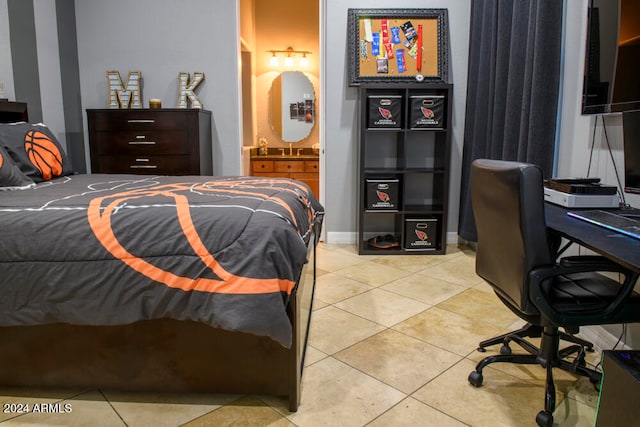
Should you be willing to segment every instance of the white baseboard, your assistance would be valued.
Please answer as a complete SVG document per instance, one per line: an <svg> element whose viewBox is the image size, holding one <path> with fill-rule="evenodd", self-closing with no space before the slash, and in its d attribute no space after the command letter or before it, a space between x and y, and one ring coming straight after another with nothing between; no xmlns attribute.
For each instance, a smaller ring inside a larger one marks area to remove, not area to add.
<svg viewBox="0 0 640 427"><path fill-rule="evenodd" d="M600 326L586 326L580 328L579 336L584 339L594 344L595 351L599 353L603 350L613 349L620 337L613 334L609 331ZM622 340L618 345L618 349L630 349Z"/></svg>
<svg viewBox="0 0 640 427"><path fill-rule="evenodd" d="M326 232L326 243L333 244L355 244L357 237L357 232Z"/></svg>
<svg viewBox="0 0 640 427"><path fill-rule="evenodd" d="M333 244L355 244L357 237L357 232L326 232L326 243ZM447 244L458 244L458 236L457 232L447 232Z"/></svg>

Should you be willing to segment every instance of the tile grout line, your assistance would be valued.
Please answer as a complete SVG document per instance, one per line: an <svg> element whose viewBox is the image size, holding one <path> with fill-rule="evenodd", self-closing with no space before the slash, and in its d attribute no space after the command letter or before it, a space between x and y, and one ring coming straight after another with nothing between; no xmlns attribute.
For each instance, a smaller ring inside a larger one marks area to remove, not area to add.
<svg viewBox="0 0 640 427"><path fill-rule="evenodd" d="M128 427L128 424L106 396L102 389L97 389L98 392L109 405L114 412L115 412L118 417L123 423L125 427Z"/></svg>

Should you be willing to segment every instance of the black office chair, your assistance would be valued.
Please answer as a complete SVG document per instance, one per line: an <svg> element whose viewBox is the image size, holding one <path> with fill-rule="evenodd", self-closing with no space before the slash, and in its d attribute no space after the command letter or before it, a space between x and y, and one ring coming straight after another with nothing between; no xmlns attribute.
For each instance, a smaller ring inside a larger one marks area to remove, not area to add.
<svg viewBox="0 0 640 427"><path fill-rule="evenodd" d="M556 260L560 239L550 235L545 222L542 172L535 165L513 162L480 159L473 162L471 170L471 198L478 236L476 259L476 273L490 284L503 304L528 323L524 328L480 343L479 351L490 345L503 343L500 354L484 358L469 376L468 381L477 388L483 384L483 367L491 363L504 362L523 364L539 364L546 369L545 406L536 416L538 426L552 426L555 405L555 390L552 368L558 368L589 378L595 384L599 383L601 374L587 367L584 356L592 348L591 344L574 336L580 326L640 322L640 294L633 291L638 275L600 256L573 256ZM510 342L515 342L526 350L527 354L511 354ZM622 283L597 272L616 272L624 279ZM526 337L542 337L539 348L527 341ZM571 342L567 348L560 349L560 339Z"/></svg>

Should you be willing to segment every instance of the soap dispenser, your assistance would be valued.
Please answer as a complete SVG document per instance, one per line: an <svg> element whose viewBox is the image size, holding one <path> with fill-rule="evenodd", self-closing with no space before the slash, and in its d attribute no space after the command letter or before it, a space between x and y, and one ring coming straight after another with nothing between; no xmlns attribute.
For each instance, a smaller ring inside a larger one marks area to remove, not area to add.
<svg viewBox="0 0 640 427"><path fill-rule="evenodd" d="M268 143L266 139L267 138L261 137L263 138L260 138L258 143L259 147L258 154L262 156L266 156L268 153L268 147L267 149Z"/></svg>

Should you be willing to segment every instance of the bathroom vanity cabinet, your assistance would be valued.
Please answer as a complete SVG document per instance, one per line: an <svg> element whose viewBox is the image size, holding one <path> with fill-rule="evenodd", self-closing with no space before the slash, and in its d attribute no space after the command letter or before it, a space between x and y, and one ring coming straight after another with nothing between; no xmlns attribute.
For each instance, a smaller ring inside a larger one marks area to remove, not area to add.
<svg viewBox="0 0 640 427"><path fill-rule="evenodd" d="M290 178L303 182L309 186L318 200L319 198L319 163L318 156L306 155L294 155L280 156L276 155L260 156L251 156L251 176L274 177Z"/></svg>

